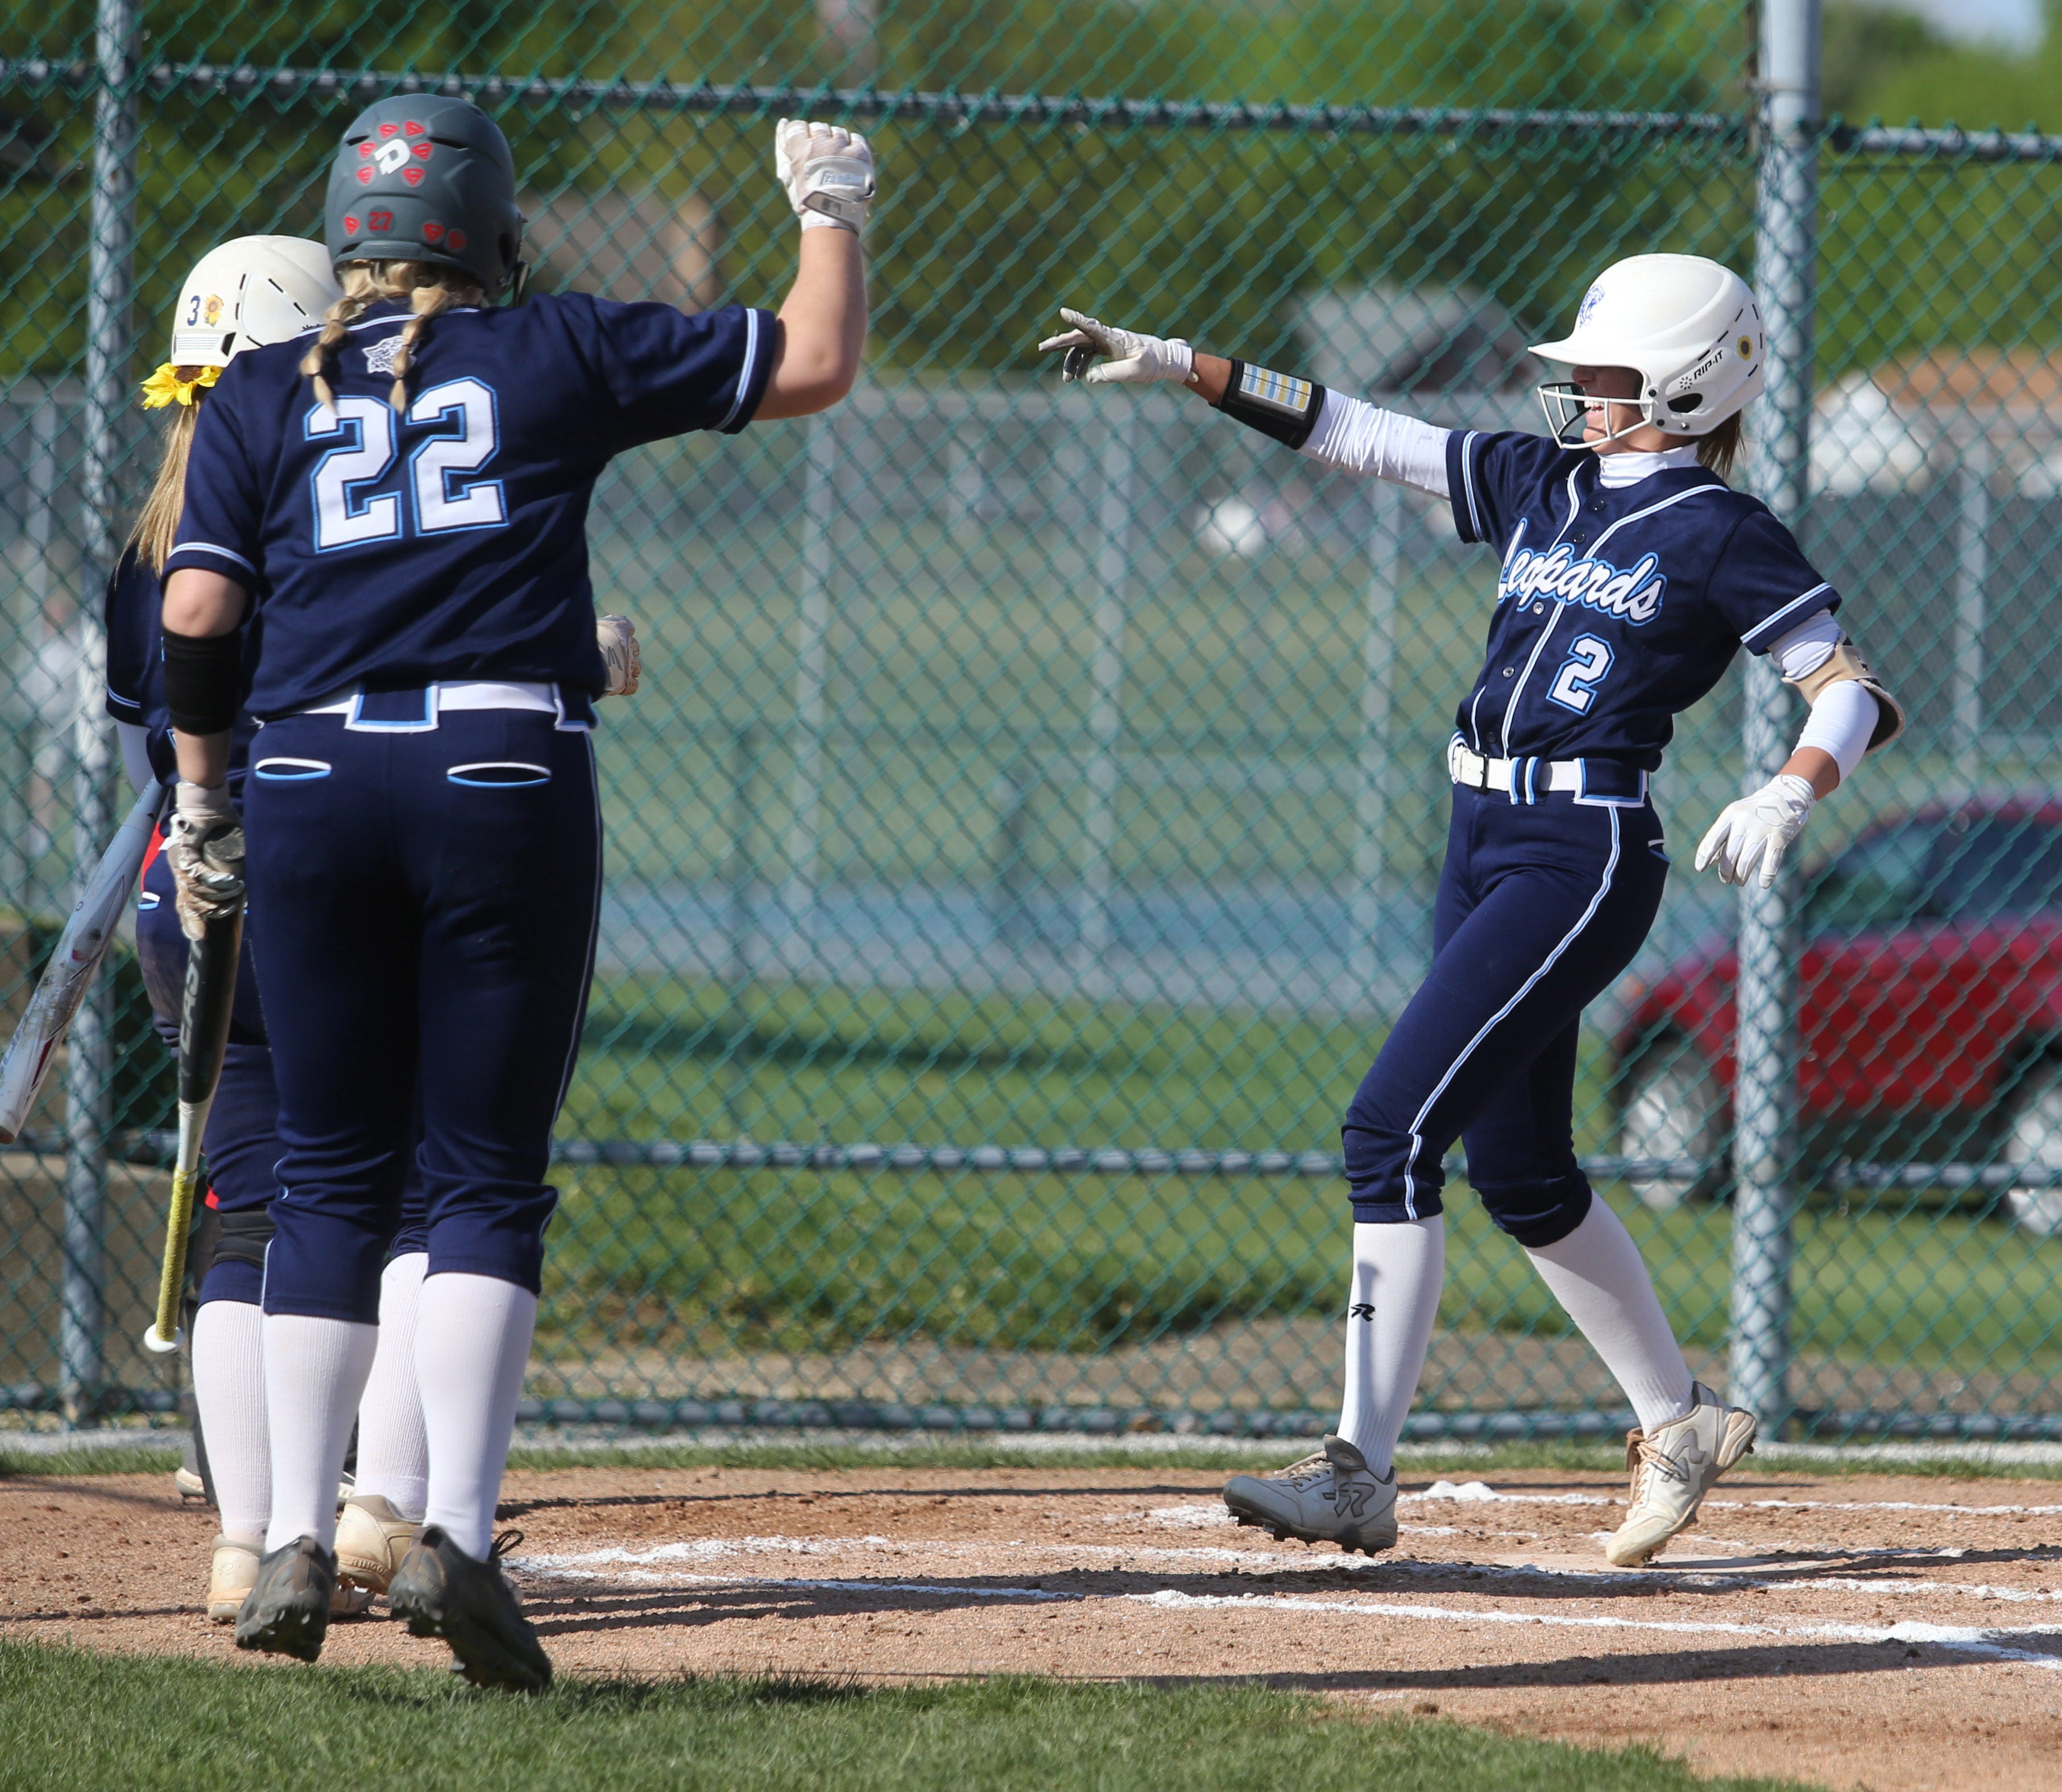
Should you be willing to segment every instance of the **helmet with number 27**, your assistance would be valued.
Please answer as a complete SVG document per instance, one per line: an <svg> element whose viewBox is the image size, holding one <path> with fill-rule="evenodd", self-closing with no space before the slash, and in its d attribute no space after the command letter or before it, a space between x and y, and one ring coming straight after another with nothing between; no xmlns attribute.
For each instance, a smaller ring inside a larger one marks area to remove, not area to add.
<svg viewBox="0 0 2062 1792"><path fill-rule="evenodd" d="M1735 415L1763 389L1766 343L1762 317L1753 293L1741 277L1707 257L1655 253L1619 260L1599 274L1584 296L1573 331L1560 339L1534 345L1530 351L1545 359L1593 368L1629 367L1639 375L1639 391L1622 402L1638 408L1638 422L1611 432L1615 439L1645 423L1679 436L1704 436ZM1538 389L1552 433L1563 442L1578 443L1583 411L1596 400L1571 382L1543 383Z"/></svg>

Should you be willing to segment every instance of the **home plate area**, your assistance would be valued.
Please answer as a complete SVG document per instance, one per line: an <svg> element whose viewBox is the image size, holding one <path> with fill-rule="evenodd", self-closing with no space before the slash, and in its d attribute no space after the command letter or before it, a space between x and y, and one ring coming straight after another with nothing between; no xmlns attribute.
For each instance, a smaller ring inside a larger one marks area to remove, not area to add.
<svg viewBox="0 0 2062 1792"><path fill-rule="evenodd" d="M507 1561L560 1671L602 1674L765 1670L891 1681L1009 1674L1161 1680L1250 1678L1332 1694L1359 1709L1426 1712L1580 1742L1647 1742L1707 1771L1757 1773L1836 1786L2054 1788L2062 1742L2062 1485L2019 1480L1796 1473L1749 1461L1727 1478L1657 1569L1612 1570L1599 1546L1624 1509L1622 1479L1577 1471L1498 1472L1486 1480L1405 1474L1398 1549L1372 1559L1237 1528L1215 1497L1221 1475L1142 1463L1136 1468L824 1470L583 1469L511 1474L502 1519L524 1533ZM207 1515L174 1510L192 1545L170 1574L169 1551L79 1550L14 1581L0 1634L231 1656L227 1635L189 1614L206 1558ZM127 1533L165 1492L155 1477L37 1482L33 1525L18 1530L6 1513L27 1484L0 1485L0 1519L18 1537L94 1525L94 1509L119 1500ZM334 1627L325 1661L436 1659L438 1654L375 1616ZM153 1585L82 1590L80 1558L124 1557Z"/></svg>

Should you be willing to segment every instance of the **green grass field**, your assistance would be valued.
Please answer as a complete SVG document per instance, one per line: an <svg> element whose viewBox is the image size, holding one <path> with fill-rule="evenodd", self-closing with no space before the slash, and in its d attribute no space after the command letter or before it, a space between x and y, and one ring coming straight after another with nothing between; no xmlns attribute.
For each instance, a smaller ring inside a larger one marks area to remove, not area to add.
<svg viewBox="0 0 2062 1792"><path fill-rule="evenodd" d="M1346 1213L1335 1184L1294 1178L565 1169L552 1239L548 1335L569 1349L590 1341L809 1349L910 1334L981 1348L1092 1349L1248 1317L1328 1313L1336 1296ZM676 984L600 989L584 1064L562 1131L568 1136L1112 1143L1335 1149L1338 1107L1379 1038L1345 1024L975 996ZM1809 1201L1798 1220L1797 1346L1847 1361L1990 1373L2062 1371L2062 1238L2039 1241L1976 1213L1902 1196L1871 1202ZM1726 1330L1731 1211L1708 1204L1651 1213L1618 1186L1605 1191L1643 1245L1667 1308L1687 1342L1716 1349ZM1566 1321L1519 1251L1492 1229L1464 1185L1450 1190L1448 1280L1442 1321L1460 1329L1561 1334ZM1603 1044L1591 1040L1578 1085L1579 1149L1609 1149L1612 1123Z"/></svg>
<svg viewBox="0 0 2062 1792"><path fill-rule="evenodd" d="M335 1786L583 1792L640 1788L921 1792L1210 1792L1310 1785L1382 1786L1394 1792L1747 1792L1784 1782L1703 1778L1647 1750L1595 1751L1503 1737L1415 1715L1369 1720L1315 1698L1243 1686L1061 1685L1014 1678L935 1687L878 1689L801 1680L572 1681L536 1699L482 1696L433 1671L225 1667L167 1658L100 1657L63 1649L0 1645L0 1787L65 1792L205 1784L211 1792L332 1792Z"/></svg>

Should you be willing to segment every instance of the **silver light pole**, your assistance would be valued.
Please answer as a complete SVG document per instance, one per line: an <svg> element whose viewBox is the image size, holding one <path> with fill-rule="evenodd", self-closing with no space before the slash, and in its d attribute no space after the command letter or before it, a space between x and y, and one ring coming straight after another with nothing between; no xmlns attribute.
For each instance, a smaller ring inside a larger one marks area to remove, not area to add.
<svg viewBox="0 0 2062 1792"><path fill-rule="evenodd" d="M1729 1373L1731 1399L1757 1416L1765 1436L1778 1435L1788 1417L1796 1050L1795 989L1800 956L1794 865L1788 865L1771 890L1750 881L1740 895L1734 1160L1736 1180ZM1795 527L1807 503L1813 377L1820 27L1819 0L1763 0L1761 50L1761 131L1757 197L1755 286L1766 322L1766 386L1754 435L1751 483L1779 519ZM1767 656L1752 656L1747 663L1743 736L1744 790L1759 788L1787 759L1791 709L1776 667Z"/></svg>
<svg viewBox="0 0 2062 1792"><path fill-rule="evenodd" d="M119 423L128 404L138 120L133 84L138 38L137 9L132 0L102 0L97 11L95 98L90 219L82 477L85 549L72 624L77 649L77 700L73 732L74 770L74 888L82 891L103 850L110 827L106 786L111 758L104 706L106 649L99 594L118 555ZM92 1415L103 1377L104 1215L112 1067L110 980L101 976L85 998L70 1030L64 1076L66 1108L60 1353L62 1409L69 1425Z"/></svg>

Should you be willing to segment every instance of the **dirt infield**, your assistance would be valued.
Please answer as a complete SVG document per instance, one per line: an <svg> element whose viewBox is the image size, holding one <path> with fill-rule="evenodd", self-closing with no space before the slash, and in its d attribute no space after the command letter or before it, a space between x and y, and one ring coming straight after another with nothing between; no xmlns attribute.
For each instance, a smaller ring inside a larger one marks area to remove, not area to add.
<svg viewBox="0 0 2062 1792"><path fill-rule="evenodd" d="M1536 1471L1441 1479L1406 1471L1400 1549L1373 1561L1234 1529L1215 1499L1218 1475L1143 1464L1135 1468L818 1471L611 1468L511 1474L503 1517L524 1533L511 1559L531 1610L561 1670L600 1674L776 1670L885 1680L1014 1672L1084 1678L1253 1678L1577 1742L1647 1741L1706 1768L1789 1775L1840 1787L2051 1790L2062 1782L2062 1483L1752 1471L1729 1477L1660 1571L1609 1570L1595 1539L1616 1522L1623 1481L1593 1473ZM0 1481L0 1638L237 1659L227 1634L197 1614L213 1514L179 1504L166 1475ZM375 1616L335 1627L325 1660L440 1662L443 1653Z"/></svg>

